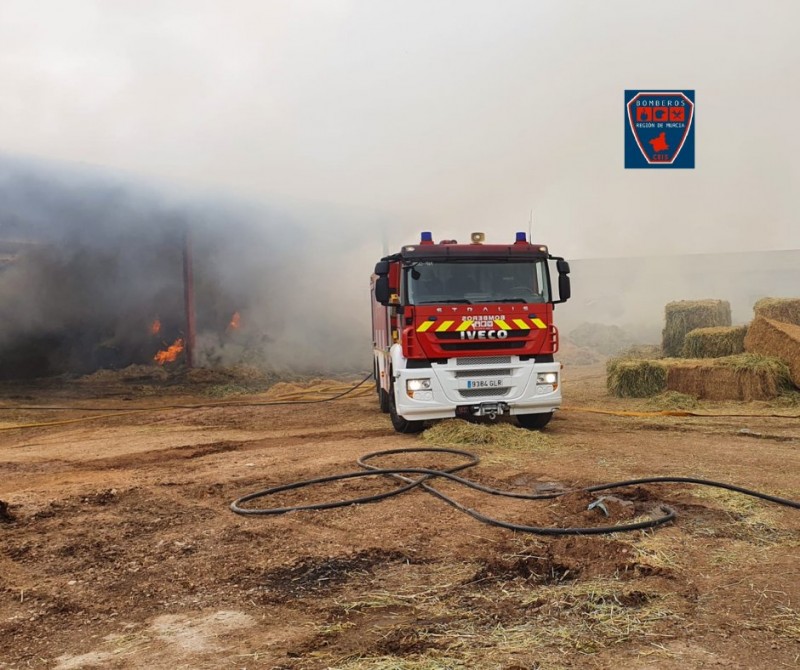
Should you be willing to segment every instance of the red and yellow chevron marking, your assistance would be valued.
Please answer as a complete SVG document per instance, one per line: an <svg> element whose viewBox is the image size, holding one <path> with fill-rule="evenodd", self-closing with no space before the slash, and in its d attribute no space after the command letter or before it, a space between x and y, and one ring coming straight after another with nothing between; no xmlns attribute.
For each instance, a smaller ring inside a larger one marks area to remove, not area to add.
<svg viewBox="0 0 800 670"><path fill-rule="evenodd" d="M548 328L543 321L537 317L530 318L521 318L495 319L494 324L497 329L509 331L518 330L544 329ZM421 333L430 330L437 332L461 332L467 330L473 325L473 321L465 321L457 322L453 320L445 320L441 321L425 320L417 327L416 331Z"/></svg>

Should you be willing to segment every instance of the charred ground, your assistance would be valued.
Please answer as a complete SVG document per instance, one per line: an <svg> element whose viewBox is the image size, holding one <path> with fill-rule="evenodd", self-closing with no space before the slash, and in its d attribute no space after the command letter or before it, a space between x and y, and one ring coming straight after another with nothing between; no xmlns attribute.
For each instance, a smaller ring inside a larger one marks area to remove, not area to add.
<svg viewBox="0 0 800 670"><path fill-rule="evenodd" d="M140 667L387 668L416 669L448 668L679 667L793 667L800 653L800 527L796 513L730 494L688 487L646 486L622 494L609 508L616 522L643 515L657 503L672 504L681 515L676 524L650 532L605 537L537 538L482 526L420 491L373 505L271 518L242 518L227 511L229 501L256 488L355 469L355 458L368 451L426 444L421 439L395 435L370 396L323 405L250 408L229 406L129 414L92 421L1 433L2 493L0 575L0 667ZM619 417L565 410L532 446L460 442L483 459L467 476L490 485L526 489L579 486L627 477L675 474L716 478L795 498L800 497L797 419ZM12 409L18 405L66 403L129 410L157 404L200 402L248 389L224 379L205 385L198 379L171 385L162 380L123 382L97 378L93 382L3 386L3 425L92 416L91 410L51 413ZM604 523L579 495L534 504L488 499L444 483L439 486L479 510L530 524ZM613 409L644 409L633 401L606 398L600 367L567 369L565 394L573 406ZM275 503L299 503L376 491L392 484L369 479L284 495ZM798 414L795 408L751 403L702 406L732 412ZM423 455L404 460L410 465L430 465ZM293 391L285 384L258 399Z"/></svg>

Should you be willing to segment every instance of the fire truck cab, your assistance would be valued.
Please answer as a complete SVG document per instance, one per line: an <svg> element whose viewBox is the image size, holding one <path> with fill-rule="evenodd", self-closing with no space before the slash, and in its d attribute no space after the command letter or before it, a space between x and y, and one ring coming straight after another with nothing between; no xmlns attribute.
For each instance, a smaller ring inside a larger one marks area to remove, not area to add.
<svg viewBox="0 0 800 670"><path fill-rule="evenodd" d="M457 244L453 239L434 243L431 233L423 231L419 244L402 246L401 252L384 257L377 263L371 279L374 373L381 410L389 413L395 430L407 434L421 431L426 420L454 417L514 415L521 426L532 429L543 428L561 403L560 366L552 357L558 348L558 332L553 322L553 306L570 298L569 264L562 258L550 255L546 246L528 243L524 233L517 233L514 244L484 244L484 234L473 232L471 244ZM555 299L549 266L554 265L558 274L557 295Z"/></svg>

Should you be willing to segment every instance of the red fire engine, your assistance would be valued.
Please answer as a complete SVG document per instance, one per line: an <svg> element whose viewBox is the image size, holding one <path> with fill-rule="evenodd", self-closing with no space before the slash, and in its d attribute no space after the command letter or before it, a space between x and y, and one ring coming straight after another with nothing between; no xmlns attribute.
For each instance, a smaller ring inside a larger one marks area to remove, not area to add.
<svg viewBox="0 0 800 670"><path fill-rule="evenodd" d="M400 252L384 257L376 264L371 283L374 360L374 371L381 410L389 413L395 430L402 433L420 432L426 420L452 417L514 415L521 426L535 430L545 426L561 403L560 365L552 359L558 348L558 332L553 322L553 306L570 298L569 264L562 258L550 255L546 246L528 243L525 233L517 233L514 244L483 244L484 234L474 232L471 244L457 244L453 239L434 243L431 233L422 232L420 244L403 246ZM551 261L558 272L558 293L555 299L550 274Z"/></svg>

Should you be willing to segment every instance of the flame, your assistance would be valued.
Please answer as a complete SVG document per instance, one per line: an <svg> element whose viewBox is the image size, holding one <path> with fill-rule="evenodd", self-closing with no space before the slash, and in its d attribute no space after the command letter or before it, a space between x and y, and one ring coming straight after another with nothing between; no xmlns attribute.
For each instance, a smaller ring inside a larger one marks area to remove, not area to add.
<svg viewBox="0 0 800 670"><path fill-rule="evenodd" d="M161 331L161 323L160 321L157 317L152 323L150 327L150 331L152 335L158 335Z"/></svg>
<svg viewBox="0 0 800 670"><path fill-rule="evenodd" d="M232 330L239 330L241 323L241 318L238 311L233 314L228 327Z"/></svg>
<svg viewBox="0 0 800 670"><path fill-rule="evenodd" d="M167 349L160 351L155 355L153 360L160 365L163 365L169 362L174 362L178 356L184 349L184 343L183 339L178 339L170 346Z"/></svg>

